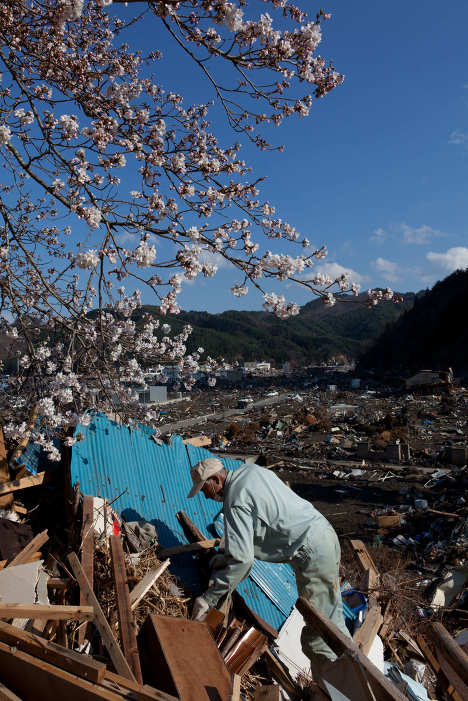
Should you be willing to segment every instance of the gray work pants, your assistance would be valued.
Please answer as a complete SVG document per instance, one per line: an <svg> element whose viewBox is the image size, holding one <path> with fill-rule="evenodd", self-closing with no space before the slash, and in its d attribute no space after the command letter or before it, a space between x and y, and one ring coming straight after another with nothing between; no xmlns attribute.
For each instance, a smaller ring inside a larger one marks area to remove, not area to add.
<svg viewBox="0 0 468 701"><path fill-rule="evenodd" d="M339 568L341 552L337 535L329 523L325 522L323 527L315 528L306 541L299 549L291 564L294 570L299 595L304 598L326 616L344 633L349 636L349 632L346 627L343 615L339 578ZM324 668L337 657L312 625L306 624L301 635L301 643L304 654L311 660L311 670L313 678L318 681Z"/></svg>

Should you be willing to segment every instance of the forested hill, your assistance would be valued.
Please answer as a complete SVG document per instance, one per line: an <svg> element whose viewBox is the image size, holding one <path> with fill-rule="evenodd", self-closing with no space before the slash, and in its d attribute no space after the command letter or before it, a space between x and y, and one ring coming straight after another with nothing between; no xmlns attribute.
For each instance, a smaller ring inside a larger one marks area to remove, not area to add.
<svg viewBox="0 0 468 701"><path fill-rule="evenodd" d="M360 367L380 370L399 370L407 372L423 369L445 369L451 366L456 373L466 373L468 369L468 269L461 271L457 271L438 283L429 291L418 295L412 308L408 310L385 331L376 342L361 358Z"/></svg>
<svg viewBox="0 0 468 701"><path fill-rule="evenodd" d="M347 302L341 302L330 308L323 305L320 300L315 300L303 306L298 316L284 321L267 312L229 311L219 314L195 311L183 312L176 316L162 318L176 330L188 322L195 328L189 340L189 350L203 347L208 354L214 357L223 357L227 360L268 360L279 363L289 360L306 363L321 362L341 353L351 358L357 358L384 330L387 324L394 321L414 303L414 293L404 294L404 302L400 304L382 303L375 308L367 308L363 303L368 294L346 298ZM145 306L137 312L137 319L147 311L159 317L156 307Z"/></svg>

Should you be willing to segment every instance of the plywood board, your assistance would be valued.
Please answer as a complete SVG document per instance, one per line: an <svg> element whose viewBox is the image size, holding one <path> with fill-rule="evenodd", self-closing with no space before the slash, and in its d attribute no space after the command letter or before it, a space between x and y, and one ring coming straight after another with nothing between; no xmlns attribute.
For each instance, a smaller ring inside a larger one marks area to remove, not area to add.
<svg viewBox="0 0 468 701"><path fill-rule="evenodd" d="M202 622L166 616L151 615L146 620L138 636L138 641L144 678L155 686L186 701L199 701L206 696L206 689L212 687L213 695L220 701L228 701L231 688L231 677L207 626Z"/></svg>

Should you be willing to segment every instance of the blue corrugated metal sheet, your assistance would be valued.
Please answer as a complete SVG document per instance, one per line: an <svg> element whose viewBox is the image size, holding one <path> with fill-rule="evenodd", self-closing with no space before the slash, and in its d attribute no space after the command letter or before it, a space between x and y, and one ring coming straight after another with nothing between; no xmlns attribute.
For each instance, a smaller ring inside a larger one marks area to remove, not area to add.
<svg viewBox="0 0 468 701"><path fill-rule="evenodd" d="M214 520L220 511L220 505L200 495L188 501L187 496L191 486L190 467L200 460L211 455L207 450L184 445L180 436L173 436L170 445L158 445L149 437L148 432L119 425L100 415L95 415L88 427L78 425L74 435L81 434L82 439L73 446L71 468L72 482L80 481L81 492L103 497L109 500L119 497L112 507L128 521L144 518L155 526L161 546L168 547L187 542L176 516L177 511L183 510L204 533L214 534ZM254 611L276 629L280 629L290 612L297 597L294 579L288 574L284 579L283 566L270 563L257 563L250 577L239 585L239 590ZM198 576L191 555L174 557L171 568L195 593L198 588ZM240 465L240 461L221 458L227 469L233 469ZM277 568L281 568L281 573L274 574Z"/></svg>

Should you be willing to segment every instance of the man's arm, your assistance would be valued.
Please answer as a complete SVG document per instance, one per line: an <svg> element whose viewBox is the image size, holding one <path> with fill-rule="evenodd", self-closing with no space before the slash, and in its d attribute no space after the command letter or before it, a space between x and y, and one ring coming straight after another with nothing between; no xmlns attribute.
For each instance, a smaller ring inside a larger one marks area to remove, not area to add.
<svg viewBox="0 0 468 701"><path fill-rule="evenodd" d="M225 510L224 517L226 566L214 571L214 580L203 596L210 606L216 607L220 599L225 597L233 592L241 581L248 576L254 561L253 530L253 522L251 513L247 508L237 506Z"/></svg>

